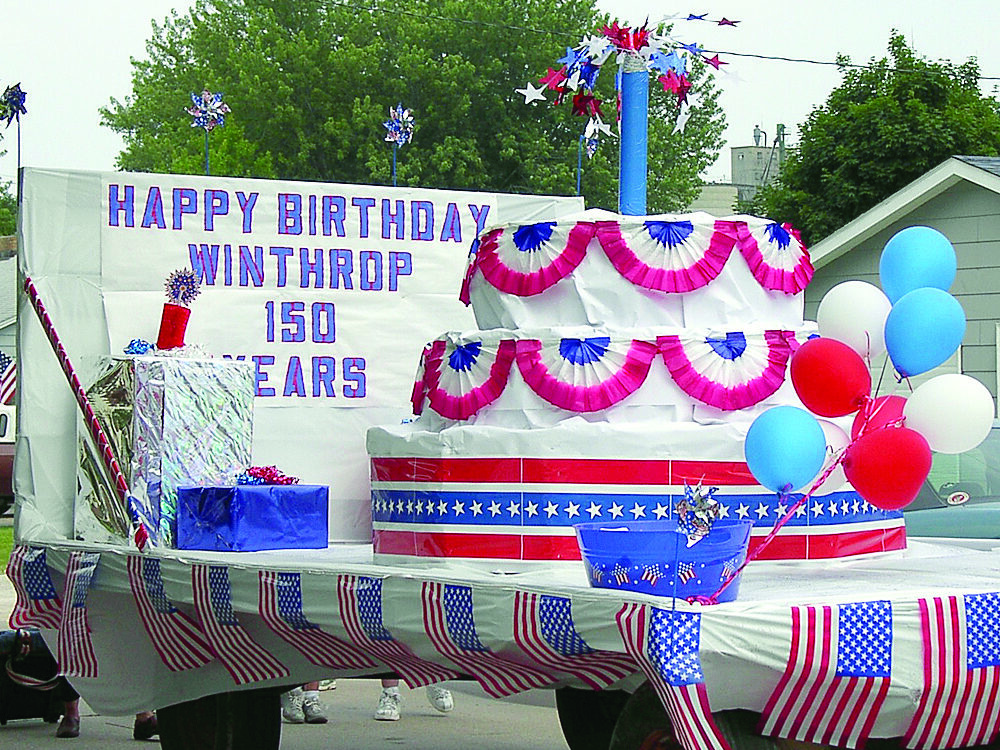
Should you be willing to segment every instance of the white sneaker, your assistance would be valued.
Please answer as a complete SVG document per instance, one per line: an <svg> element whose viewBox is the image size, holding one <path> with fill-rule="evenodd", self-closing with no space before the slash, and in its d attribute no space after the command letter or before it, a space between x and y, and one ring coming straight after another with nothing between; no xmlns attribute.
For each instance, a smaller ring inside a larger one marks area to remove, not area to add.
<svg viewBox="0 0 1000 750"><path fill-rule="evenodd" d="M337 683L336 679L328 679L319 681L319 690L323 691L326 690L335 690L337 687Z"/></svg>
<svg viewBox="0 0 1000 750"><path fill-rule="evenodd" d="M326 716L322 705L318 698L311 696L304 696L302 707L305 722L311 724L325 724L328 720Z"/></svg>
<svg viewBox="0 0 1000 750"><path fill-rule="evenodd" d="M398 690L392 691L383 688L380 695L377 709L374 715L374 720L385 721L396 721L400 719L400 711L401 697Z"/></svg>
<svg viewBox="0 0 1000 750"><path fill-rule="evenodd" d="M452 711L454 707L454 702L452 694L449 690L436 686L428 686L426 689L426 694L428 701L433 708L440 712L445 713Z"/></svg>
<svg viewBox="0 0 1000 750"><path fill-rule="evenodd" d="M282 716L286 722L297 724L305 723L306 719L303 709L304 694L301 687L297 687L292 690L281 694L280 699L282 712Z"/></svg>

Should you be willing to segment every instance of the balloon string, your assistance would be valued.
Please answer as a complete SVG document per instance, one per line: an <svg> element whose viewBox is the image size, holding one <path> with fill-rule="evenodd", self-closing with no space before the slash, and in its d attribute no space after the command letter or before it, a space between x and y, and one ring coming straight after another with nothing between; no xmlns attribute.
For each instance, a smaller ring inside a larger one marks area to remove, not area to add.
<svg viewBox="0 0 1000 750"><path fill-rule="evenodd" d="M817 479L807 493L791 506L782 518L777 521L772 529L757 547L749 554L741 565L725 579L717 590L710 597L694 596L687 599L688 603L694 603L714 605L718 603L718 598L733 581L737 579L747 565L754 560L769 546L780 530L812 496L842 462L846 453L847 446L836 454L834 459ZM787 484L779 494L779 501L788 498L791 488Z"/></svg>

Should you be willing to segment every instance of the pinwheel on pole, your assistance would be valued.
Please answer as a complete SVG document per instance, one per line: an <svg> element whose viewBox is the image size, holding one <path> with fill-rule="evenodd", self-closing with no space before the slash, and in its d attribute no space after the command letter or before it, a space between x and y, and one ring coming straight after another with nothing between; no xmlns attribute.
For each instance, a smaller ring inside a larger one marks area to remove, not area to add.
<svg viewBox="0 0 1000 750"><path fill-rule="evenodd" d="M6 119L6 127L16 120L17 124L17 165L19 173L21 161L21 146L20 115L27 112L25 105L26 94L20 87L20 82L6 88L0 101L0 119Z"/></svg>
<svg viewBox="0 0 1000 750"><path fill-rule="evenodd" d="M214 128L223 126L225 122L225 115L231 112L230 107L222 101L222 92L213 93L206 89L200 95L191 93L192 106L184 110L194 118L191 127L203 128L205 132L205 174L210 175L209 162L209 134Z"/></svg>
<svg viewBox="0 0 1000 750"><path fill-rule="evenodd" d="M397 184L396 172L397 152L399 147L411 141L414 129L414 122L411 111L403 108L401 103L389 108L390 119L382 123L387 130L385 141L393 143L393 154L392 169L393 187Z"/></svg>

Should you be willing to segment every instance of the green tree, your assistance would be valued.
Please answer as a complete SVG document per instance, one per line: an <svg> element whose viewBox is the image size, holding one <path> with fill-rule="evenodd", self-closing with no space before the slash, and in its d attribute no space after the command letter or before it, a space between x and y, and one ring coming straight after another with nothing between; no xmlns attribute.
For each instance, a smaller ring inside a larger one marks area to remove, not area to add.
<svg viewBox="0 0 1000 750"><path fill-rule="evenodd" d="M843 83L831 92L824 106L814 109L801 129L800 144L784 166L780 180L758 192L751 205L741 209L791 223L800 229L807 244L820 240L953 155L1000 155L1000 101L979 94L979 67L974 57L959 66L945 61L934 63L918 56L897 32L892 33L888 47L890 59L883 58L863 68L849 68L850 59L841 56Z"/></svg>
<svg viewBox="0 0 1000 750"><path fill-rule="evenodd" d="M202 172L204 139L184 112L191 92L221 91L234 113L209 136L213 174L359 183L391 183L392 147L383 141L388 108L400 102L413 111L416 124L413 142L398 150L398 184L446 188L567 194L575 191L579 135L586 121L571 114L571 107L541 103L529 108L513 90L541 77L562 51L602 24L592 0L414 0L404 5L380 1L365 7L328 0L197 0L192 10L154 25L145 60L133 60L132 93L102 109L102 122L126 139L116 166L130 171ZM650 211L678 210L698 192L700 172L716 158L724 125L711 78L700 68L693 76L699 99L684 133L673 134L664 92L654 93L650 121ZM617 141L606 139L592 160L584 160L583 188L589 205L617 207ZM613 71L607 69L599 79L606 119L614 121Z"/></svg>
<svg viewBox="0 0 1000 750"><path fill-rule="evenodd" d="M0 183L0 236L13 235L16 231L16 220L17 206L16 199L11 182Z"/></svg>

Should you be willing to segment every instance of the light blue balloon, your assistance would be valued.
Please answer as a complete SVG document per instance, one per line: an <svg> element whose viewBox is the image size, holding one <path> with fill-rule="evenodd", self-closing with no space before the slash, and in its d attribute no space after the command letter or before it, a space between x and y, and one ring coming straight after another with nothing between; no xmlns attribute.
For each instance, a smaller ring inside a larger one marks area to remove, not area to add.
<svg viewBox="0 0 1000 750"><path fill-rule="evenodd" d="M897 232L886 244L880 257L879 270L881 285L889 300L894 303L908 293L920 288L930 287L947 291L955 279L957 266L956 254L951 243L944 234L932 228L924 226L912 226Z"/></svg>
<svg viewBox="0 0 1000 750"><path fill-rule="evenodd" d="M886 349L897 372L905 378L926 372L943 363L957 350L963 339L966 327L965 313L957 299L945 291L929 287L915 290L906 294L893 305L886 320L884 332Z"/></svg>
<svg viewBox="0 0 1000 750"><path fill-rule="evenodd" d="M821 469L826 457L826 438L821 426L814 416L803 409L790 406L779 406L766 410L754 420L747 433L744 446L744 451L749 470L761 485L775 492L793 491L801 488L815 478Z"/></svg>

